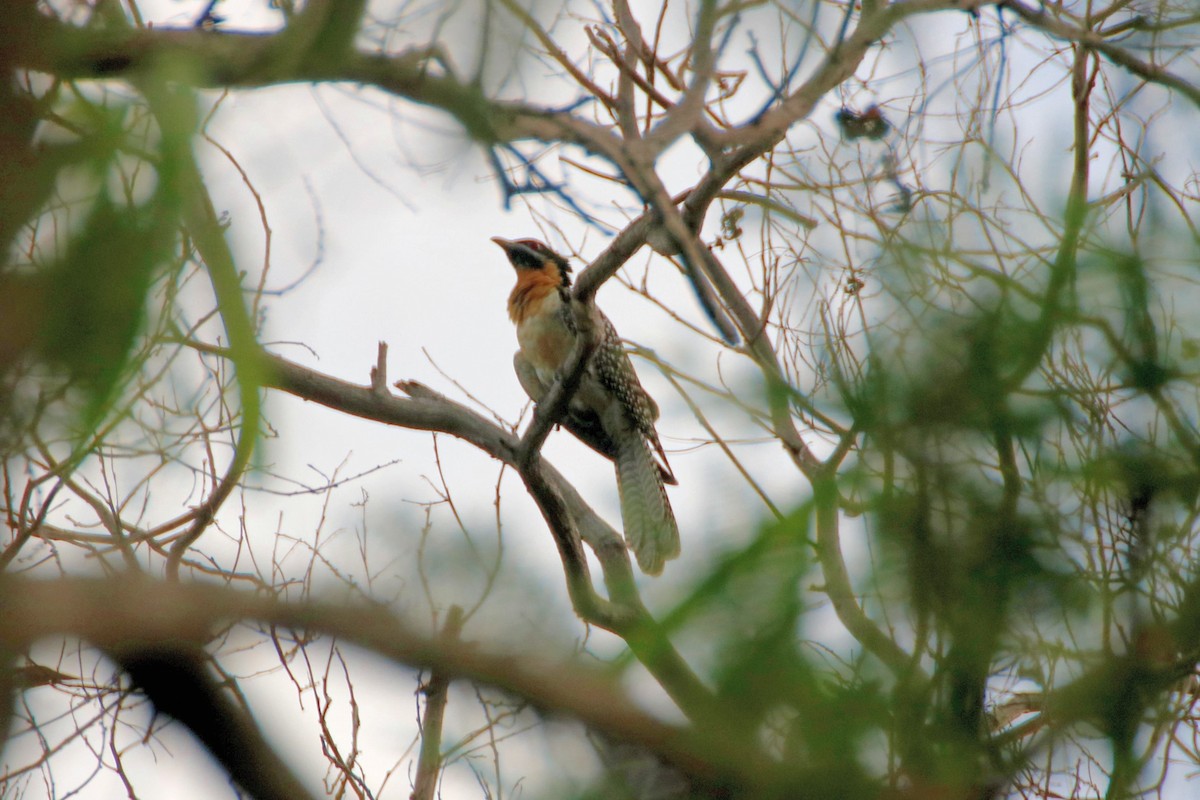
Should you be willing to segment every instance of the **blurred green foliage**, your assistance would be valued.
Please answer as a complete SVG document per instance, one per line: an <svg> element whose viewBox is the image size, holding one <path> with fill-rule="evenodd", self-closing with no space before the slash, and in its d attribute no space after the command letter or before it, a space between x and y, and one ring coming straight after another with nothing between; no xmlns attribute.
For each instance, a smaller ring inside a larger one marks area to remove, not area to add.
<svg viewBox="0 0 1200 800"><path fill-rule="evenodd" d="M104 415L127 373L136 337L141 329L153 280L179 240L178 201L173 183L160 177L171 169L169 152L146 152L152 129L142 108L100 89L94 96L59 88L36 98L8 84L0 99L0 116L8 120L0 142L0 211L5 251L0 273L0 411L11 412L12 380L16 374L37 374L47 390L60 379L81 395L79 427L86 432Z"/></svg>
<svg viewBox="0 0 1200 800"><path fill-rule="evenodd" d="M892 322L872 339L865 369L832 382L862 445L833 478L853 513L834 517L846 538L868 541L869 563L850 564L867 615L912 658L907 667L884 669L861 640L844 646L819 644L829 631L812 632L813 613L828 601L818 561L819 496L809 500L718 561L662 621L666 630L707 640L721 709L720 734L760 742L780 760L779 797L880 797L881 787L868 776L888 773L896 797L986 798L1006 796L1040 769L1091 757L1110 764L1113 798L1132 792L1174 717L1169 710L1200 651L1174 632L1200 616L1193 564L1200 462L1195 436L1194 376L1169 357L1155 308L1174 280L1132 253L1095 250L1086 253L1087 294L1044 297L1045 307L995 287L958 307L923 308L906 327ZM1004 700L1022 692L1041 698L1009 715Z"/></svg>

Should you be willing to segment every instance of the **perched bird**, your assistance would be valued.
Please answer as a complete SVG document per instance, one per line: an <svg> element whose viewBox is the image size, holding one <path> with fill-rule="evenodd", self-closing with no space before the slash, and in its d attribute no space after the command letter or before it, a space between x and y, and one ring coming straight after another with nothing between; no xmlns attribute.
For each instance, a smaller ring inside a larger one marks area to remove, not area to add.
<svg viewBox="0 0 1200 800"><path fill-rule="evenodd" d="M570 401L568 412L560 423L589 446L614 462L625 535L643 572L653 575L661 572L665 561L680 553L679 531L663 484L677 484L654 426L660 410L643 388L611 322L601 313L601 341L588 362L581 385ZM570 353L578 334L571 310L571 268L567 260L541 242L532 239L510 240L492 237L505 252L516 273L516 284L508 299L508 313L516 328L519 348L513 359L519 383L536 403L550 390Z"/></svg>

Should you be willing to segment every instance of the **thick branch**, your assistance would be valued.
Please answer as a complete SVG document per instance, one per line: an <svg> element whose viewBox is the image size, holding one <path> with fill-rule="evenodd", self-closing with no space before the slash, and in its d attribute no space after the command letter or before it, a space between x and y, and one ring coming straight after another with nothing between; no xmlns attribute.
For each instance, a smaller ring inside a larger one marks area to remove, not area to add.
<svg viewBox="0 0 1200 800"><path fill-rule="evenodd" d="M238 705L210 671L209 659L200 644L181 641L178 637L154 637L148 640L141 637L137 626L130 625L122 638L109 641L104 649L128 674L134 683L153 703L157 712L169 715L188 727L249 796L262 800L302 800L312 797L285 762L266 741L252 717Z"/></svg>
<svg viewBox="0 0 1200 800"><path fill-rule="evenodd" d="M31 11L26 12L0 16L0 36L7 44L6 55L14 66L49 73L63 79L135 78L140 74L164 68L172 78L202 88L250 88L297 82L343 82L371 85L419 104L439 108L455 117L473 139L487 144L525 139L572 142L619 164L623 140L607 129L569 114L523 104L494 102L476 85L451 75L437 46L418 47L393 56L347 51L342 58L291 58L293 38L288 30L272 34L163 28L145 29L77 28Z"/></svg>
<svg viewBox="0 0 1200 800"><path fill-rule="evenodd" d="M470 443L488 454L518 469L554 534L566 574L568 589L577 612L583 619L610 630L621 623L619 618L630 613L602 599L593 590L585 557L580 547L580 537L589 542L608 571L632 573L623 539L611 527L604 523L555 469L545 463L522 472L518 455L522 449L516 437L463 406L419 384L408 382L399 385L410 395L407 399L386 394L371 386L358 386L302 367L275 356L268 356L265 385L352 415L409 428L447 433Z"/></svg>
<svg viewBox="0 0 1200 800"><path fill-rule="evenodd" d="M169 653L209 638L209 632L235 621L250 621L337 637L407 666L429 669L449 679L469 679L513 693L545 712L566 714L623 741L646 747L702 786L759 790L784 777L752 744L723 734L719 728L696 730L667 725L633 705L607 675L582 663L553 663L522 653L501 653L446 637L422 635L386 610L374 605L285 604L271 598L218 586L158 582L132 578L35 581L5 576L0 585L0 649L20 652L43 637L75 635L103 649L119 651L126 660L148 650Z"/></svg>
<svg viewBox="0 0 1200 800"><path fill-rule="evenodd" d="M714 698L664 634L641 602L624 540L586 504L575 489L551 466L539 457L538 464L521 474L553 532L567 571L568 588L577 613L583 619L624 637L635 655L685 713L692 719L713 719ZM312 371L275 356L269 356L265 385L355 416L409 428L447 433L518 469L519 439L467 408L417 384L406 384L412 396L406 398L386 394L378 389L380 365L376 366L376 386L358 386ZM611 603L595 594L587 574L586 560L576 545L579 537L589 544L600 560ZM571 523L569 530L563 528L564 520Z"/></svg>
<svg viewBox="0 0 1200 800"><path fill-rule="evenodd" d="M701 0L692 42L691 57L692 81L684 95L680 100L652 130L647 139L654 145L656 152L662 152L682 134L704 119L707 91L711 83L715 65L715 54L712 45L717 12L717 3L713 0Z"/></svg>

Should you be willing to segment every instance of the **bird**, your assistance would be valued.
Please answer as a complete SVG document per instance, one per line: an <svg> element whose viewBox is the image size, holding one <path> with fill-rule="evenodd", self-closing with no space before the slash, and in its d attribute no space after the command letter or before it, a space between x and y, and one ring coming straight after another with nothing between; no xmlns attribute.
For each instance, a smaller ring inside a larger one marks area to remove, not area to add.
<svg viewBox="0 0 1200 800"><path fill-rule="evenodd" d="M625 537L642 571L648 575L660 575L665 562L680 555L679 530L664 485L678 485L656 431L659 408L641 384L611 320L599 311L600 342L587 363L583 378L560 425L614 463ZM516 283L508 298L508 314L516 329L519 348L513 357L514 368L523 390L537 404L556 382L578 336L572 312L571 269L570 262L538 239L512 240L494 236L491 240L503 250L516 274Z"/></svg>

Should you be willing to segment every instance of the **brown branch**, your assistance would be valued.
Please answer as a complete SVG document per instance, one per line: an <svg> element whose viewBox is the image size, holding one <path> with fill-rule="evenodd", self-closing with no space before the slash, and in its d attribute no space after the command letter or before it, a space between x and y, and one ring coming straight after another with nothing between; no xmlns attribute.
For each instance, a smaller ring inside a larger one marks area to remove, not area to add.
<svg viewBox="0 0 1200 800"><path fill-rule="evenodd" d="M522 474L536 466L542 445L551 430L567 413L570 401L581 385L589 361L599 344L599 328L595 319L595 307L589 302L580 301L573 304L571 311L579 335L560 371L559 376L535 407L533 418L520 443L517 454L517 465Z"/></svg>
<svg viewBox="0 0 1200 800"><path fill-rule="evenodd" d="M210 671L207 655L199 644L180 639L180 635L142 638L137 625L129 625L123 635L98 644L126 671L134 683L154 704L156 711L169 715L188 727L249 796L262 800L302 800L313 797L283 760L266 741L251 715L235 702Z"/></svg>
<svg viewBox="0 0 1200 800"><path fill-rule="evenodd" d="M663 376L675 390L677 395L684 400L696 421L702 426L712 442L716 444L726 458L735 468L749 487L759 498L776 520L782 520L784 515L770 498L768 494L733 451L729 443L716 429L708 419L703 410L684 388L673 374L660 363L656 361ZM643 352L639 354L646 358L653 358Z"/></svg>
<svg viewBox="0 0 1200 800"><path fill-rule="evenodd" d="M799 88L775 106L747 124L724 131L707 124L693 133L711 146L730 151L696 187L700 197L711 199L711 195L724 186L732 175L780 142L795 123L806 117L826 94L854 75L866 54L895 26L911 16L940 11L973 11L988 4L983 0L907 0L888 5L874 13L864 13L857 26Z"/></svg>
<svg viewBox="0 0 1200 800"><path fill-rule="evenodd" d="M400 381L396 386L409 395L408 399L381 393L370 386L358 386L304 368L275 356L267 356L266 386L276 388L351 415L420 430L444 432L468 442L518 470L552 532L563 563L568 590L576 611L582 619L610 630L631 612L600 597L594 590L580 540L587 540L609 572L631 574L632 570L623 540L611 527L604 523L552 466L541 463L522 471L520 462L521 442L511 433L500 428L473 411L416 382ZM379 367L377 363L373 382L378 383Z"/></svg>
<svg viewBox="0 0 1200 800"><path fill-rule="evenodd" d="M774 351L765 335L765 325L728 275L708 250L700 246L697 238L691 234L685 239L702 250L708 274L745 335L747 351L760 367L768 381L773 430L802 472L811 477L819 467L819 461L803 441L792 419L790 400L796 390L787 383ZM588 302L602 284L620 268L646 240L659 222L662 210L655 208L628 224L612 241L608 247L577 277L575 297ZM678 231L682 218L702 219L704 211L722 190L723 182L713 178L713 171L703 180L708 195L694 191L688 195L682 215L676 207L674 197L661 204L668 218L674 219L670 230Z"/></svg>
<svg viewBox="0 0 1200 800"><path fill-rule="evenodd" d="M617 54L615 43L610 57L618 70L618 85L616 110L618 127L625 141L631 143L641 140L641 133L638 123L635 105L633 76L636 75L638 59L634 42L640 41L641 37L640 28L624 0L614 0L613 5L617 26L626 41L623 53Z"/></svg>
<svg viewBox="0 0 1200 800"><path fill-rule="evenodd" d="M666 110L670 108L675 104L670 99L663 95L644 77L627 63L620 55L618 49L606 32L589 27L586 31L589 40L594 48L609 58L625 76L634 83L655 103Z"/></svg>
<svg viewBox="0 0 1200 800"><path fill-rule="evenodd" d="M500 4L534 34L543 48L559 65L563 67L580 86L610 109L615 108L615 101L576 66L542 26L521 6L513 0L500 0Z"/></svg>
<svg viewBox="0 0 1200 800"><path fill-rule="evenodd" d="M535 408L533 418L517 447L515 465L529 493L533 496L555 537L568 578L568 588L575 606L582 618L587 619L593 614L599 600L592 588L587 561L579 545L580 535L575 522L577 518L566 508L561 492L545 479L541 466L541 448L550 431L568 411L570 400L580 387L590 358L598 345L598 326L594 324L594 307L589 303L575 302L572 309L579 335L558 378ZM631 581L628 551L623 549L617 571ZM629 586L623 586L619 596L630 597Z"/></svg>
<svg viewBox="0 0 1200 800"><path fill-rule="evenodd" d="M730 344L736 344L739 340L738 332L714 295L712 282L714 270L715 258L699 239L698 228L690 227L656 172L651 168L630 176L643 198L655 212L667 241L675 245L667 252L679 254L684 263L685 272L702 307L725 341ZM748 336L747 330L742 329L743 336Z"/></svg>
<svg viewBox="0 0 1200 800"><path fill-rule="evenodd" d="M1098 32L1074 26L1053 15L1028 6L1018 0L1001 0L996 7L1011 10L1033 27L1054 37L1077 43L1085 48L1099 53L1113 63L1148 82L1161 85L1179 92L1196 105L1200 107L1200 87L1180 76L1157 65L1146 62L1133 55L1128 49L1115 45L1106 39L1112 32Z"/></svg>
<svg viewBox="0 0 1200 800"><path fill-rule="evenodd" d="M1090 97L1095 85L1096 71L1088 79L1087 64L1092 57L1085 47L1076 47L1071 83L1074 112L1073 168L1064 213L1064 224L1043 297L1039 301L1039 316L1035 329L1036 336L1022 350L1023 357L1005 381L1010 390L1020 386L1032 371L1040 364L1058 326L1065 318L1064 302L1071 303L1069 288L1074 284L1077 267L1077 255L1088 212L1087 194L1091 152L1089 142Z"/></svg>
<svg viewBox="0 0 1200 800"><path fill-rule="evenodd" d="M692 81L681 99L651 131L646 140L654 146L656 154L663 152L682 134L694 128L704 119L707 91L714 73L715 57L712 42L717 15L717 0L701 0L692 37L691 59ZM642 42L639 29L638 42Z"/></svg>
<svg viewBox="0 0 1200 800"><path fill-rule="evenodd" d="M199 88L252 88L292 82L344 82L371 85L414 102L440 109L454 116L474 140L491 143L528 139L572 142L619 164L623 140L608 129L564 112L553 112L527 104L491 101L477 84L457 79L437 46L420 46L392 56L347 51L341 59L289 59L280 54L290 52L290 33L257 33L160 28L146 29L78 28L37 13L29 6L27 13L0 14L0 38L13 47L5 52L13 66L51 73L62 79L135 79L169 62L171 75Z"/></svg>
<svg viewBox="0 0 1200 800"><path fill-rule="evenodd" d="M879 628L865 613L857 601L847 570L840 544L840 525L838 517L838 496L836 483L831 474L827 477L818 477L813 480L817 535L817 552L825 582L824 591L831 600L838 618L855 639L899 676L919 679L923 684L927 679L919 673L921 669L908 654Z"/></svg>
<svg viewBox="0 0 1200 800"><path fill-rule="evenodd" d="M172 545L166 564L166 575L176 579L183 556L209 526L219 509L239 485L255 448L261 420L261 398L259 394L262 367L256 333L243 298L241 278L209 194L191 150L191 138L197 128L195 100L187 89L168 90L152 75L144 92L162 131L164 157L176 182L174 191L180 199L183 222L204 264L215 295L236 370L241 419L232 458L224 474L207 498L195 509L193 523Z"/></svg>
<svg viewBox="0 0 1200 800"><path fill-rule="evenodd" d="M761 207L771 213L780 215L810 230L815 229L818 225L818 221L812 217L800 213L780 202L765 196L742 190L723 190L717 193L717 198L731 200Z"/></svg>
<svg viewBox="0 0 1200 800"><path fill-rule="evenodd" d="M685 713L692 719L714 719L715 699L645 609L638 592L626 544L621 536L591 509L569 482L551 465L539 458L537 466L521 474L546 520L564 562L568 588L576 613L585 621L611 631L624 638L635 655ZM276 356L266 356L265 385L353 416L412 429L445 432L518 469L519 438L476 413L416 382L401 383L410 397L398 397L368 386L358 386L308 369ZM578 545L580 539L588 544L599 559L610 601L600 597L591 586L586 559ZM201 351L226 356L225 350L189 341L189 346ZM376 363L373 380L378 382L382 367Z"/></svg>
<svg viewBox="0 0 1200 800"><path fill-rule="evenodd" d="M35 641L52 636L77 636L103 649L118 649L124 661L146 651L173 652L209 639L209 632L234 621L256 621L262 624L329 635L357 645L405 666L428 669L446 678L476 681L515 694L547 713L566 714L619 739L647 748L702 786L743 789L760 797L772 783L795 777L791 768L783 769L767 760L752 742L724 730L719 724L692 729L666 724L629 701L611 675L582 663L542 660L526 652L500 652L441 636L424 636L378 605L286 604L270 597L219 586L144 580L140 578L35 580L5 576L0 582L0 650L21 651Z"/></svg>
<svg viewBox="0 0 1200 800"><path fill-rule="evenodd" d="M425 698L425 713L421 728L421 744L414 787L410 800L434 800L438 778L442 764L441 747L442 727L450 680L443 672L435 670L422 688ZM455 604L450 608L442 633L442 638L451 643L457 642L461 633L463 621L463 609Z"/></svg>

